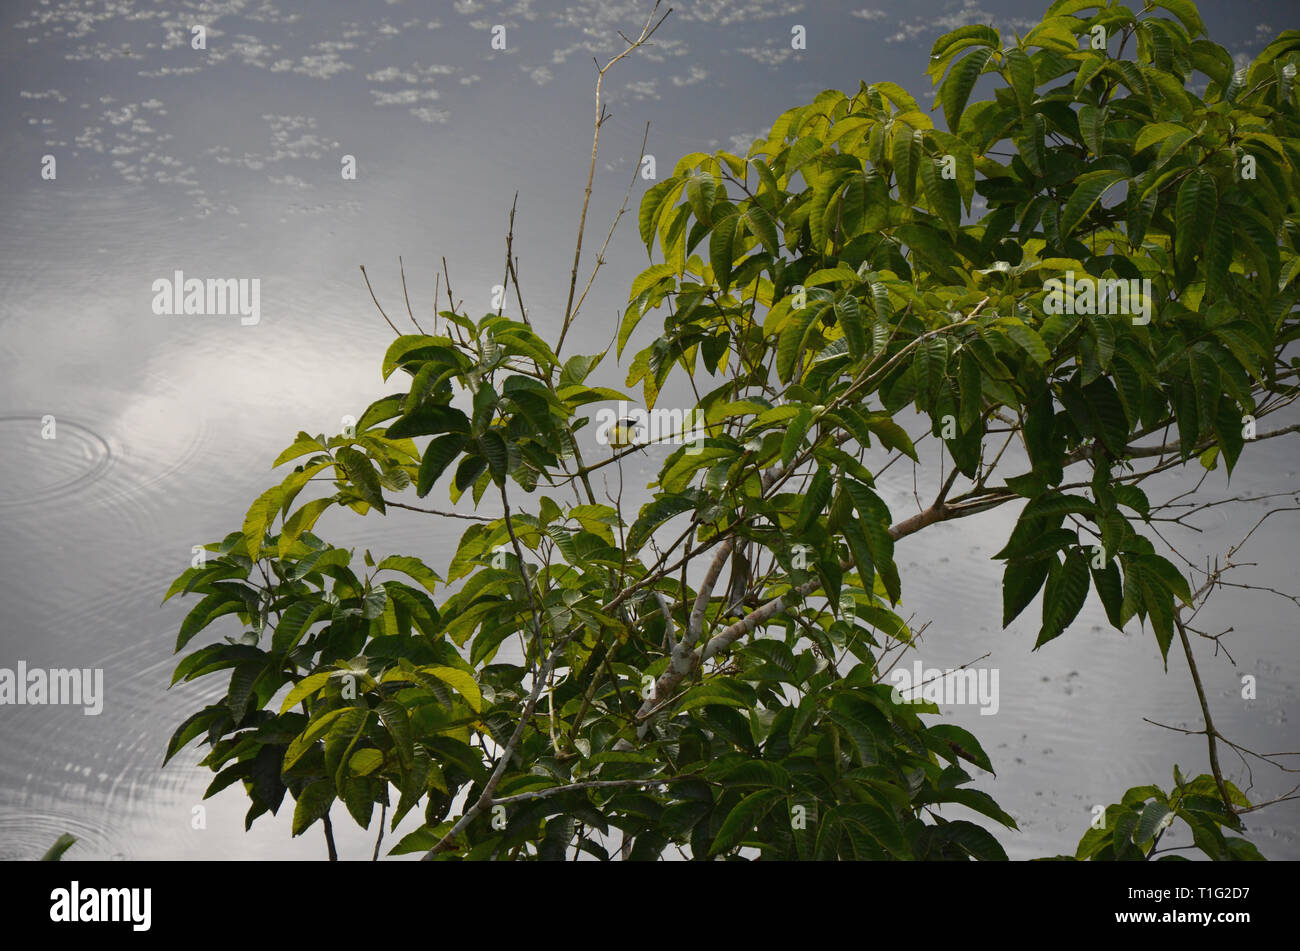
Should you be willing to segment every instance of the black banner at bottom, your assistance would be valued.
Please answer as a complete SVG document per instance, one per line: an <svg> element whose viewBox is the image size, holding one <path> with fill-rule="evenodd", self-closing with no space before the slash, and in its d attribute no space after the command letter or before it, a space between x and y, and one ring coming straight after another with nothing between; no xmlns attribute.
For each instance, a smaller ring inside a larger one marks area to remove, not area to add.
<svg viewBox="0 0 1300 951"><path fill-rule="evenodd" d="M929 864L660 863L656 865L577 863L543 869L524 863L505 865L442 863L61 863L10 864L5 923L23 932L102 934L125 940L209 934L216 941L255 934L259 940L326 933L334 940L424 930L432 938L448 926L458 933L505 922L549 922L549 927L563 927L556 915L574 914L585 928L605 926L611 935L650 935L664 927L683 934L711 920L735 936L773 937L772 927L807 929L812 939L829 920L848 924L861 913L864 934L904 940L946 932L944 939L1050 933L1176 935L1195 929L1226 939L1262 925L1274 928L1294 920L1288 863L1078 863L1068 862Z"/></svg>

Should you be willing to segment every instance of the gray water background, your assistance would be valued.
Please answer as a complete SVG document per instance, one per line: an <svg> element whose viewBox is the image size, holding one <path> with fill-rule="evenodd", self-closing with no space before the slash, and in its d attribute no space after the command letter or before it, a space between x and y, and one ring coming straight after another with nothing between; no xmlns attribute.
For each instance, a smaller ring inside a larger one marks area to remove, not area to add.
<svg viewBox="0 0 1300 951"><path fill-rule="evenodd" d="M563 306L591 135L593 63L619 49L615 29L634 34L649 8L643 3L145 3L9 2L0 11L0 447L0 667L103 667L108 697L98 718L71 707L0 707L0 858L36 858L63 831L81 839L67 858L323 858L320 833L289 837L289 806L242 831L246 801L236 786L208 801L206 830L190 824L210 777L193 748L160 770L166 739L182 718L225 690L216 680L168 689L176 631L193 598L158 605L170 580L188 565L192 548L238 528L249 502L280 477L269 464L299 429L330 433L392 387L380 379L379 362L392 334L372 306L357 266L364 263L390 317L404 319L397 260L402 255L416 317L429 316L439 257L446 255L456 296L481 315L501 278L505 217L518 190L515 248L533 323L554 330ZM1132 784L1168 784L1174 762L1190 776L1207 768L1204 742L1145 722L1199 729L1199 707L1177 649L1164 672L1150 631L1113 632L1093 598L1065 636L1033 653L1038 604L1000 631L1000 564L989 559L1005 540L1016 513L1005 510L932 528L899 544L906 613L930 623L918 656L934 668L973 662L1001 671L998 715L960 706L943 712L981 737L999 774L979 781L1021 824L999 836L1014 858L1072 852L1096 805L1115 801ZM605 126L584 258L584 277L630 177L646 121L661 177L689 150L727 148L742 153L782 110L861 79L901 81L928 107L933 97L922 67L934 36L969 21L1024 31L1042 10L1038 3L752 3L679 3L652 49L617 66L605 85L613 117ZM1244 746L1262 752L1296 749L1297 615L1294 603L1256 590L1217 594L1200 625L1225 637L1235 663L1196 644L1218 728ZM442 571L464 526L396 510L385 517L330 513L317 529L332 542L420 556ZM233 317L155 317L150 283L179 269L194 277L260 277L262 323L245 328ZM640 182L568 353L601 351L612 335L631 280L647 262L634 230ZM1219 495L1263 495L1297 488L1294 437L1249 446L1229 487L1220 468L1205 485ZM1212 35L1241 56L1289 24L1288 3L1202 4ZM1271 518L1246 548L1253 583L1297 591L1296 517ZM1268 506L1249 502L1205 514L1202 534L1174 536L1193 561L1215 556L1245 534ZM1250 834L1269 858L1300 858L1300 808L1291 801L1252 817ZM910 471L896 466L881 482L896 519L916 510ZM341 855L367 858L374 838L336 812ZM1254 762L1255 798L1278 796L1292 785L1273 768ZM1195 484L1196 466L1149 489L1160 500ZM189 24L209 25L207 51L189 49ZM625 471L630 488L650 480L652 459ZM793 23L808 26L808 51L788 50ZM508 50L490 50L490 25L506 25ZM359 180L340 179L341 155L357 156ZM58 180L40 180L41 155L57 156ZM1258 677L1258 699L1241 700L1240 675ZM58 439L39 438L44 414L58 418ZM1225 752L1225 771L1245 785L1240 761ZM628 360L601 381L620 385Z"/></svg>

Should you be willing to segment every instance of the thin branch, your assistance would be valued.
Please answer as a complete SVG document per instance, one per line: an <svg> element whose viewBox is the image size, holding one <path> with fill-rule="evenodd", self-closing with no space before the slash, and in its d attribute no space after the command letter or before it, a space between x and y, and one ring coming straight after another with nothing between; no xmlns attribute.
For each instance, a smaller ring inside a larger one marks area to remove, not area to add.
<svg viewBox="0 0 1300 951"><path fill-rule="evenodd" d="M541 671L534 677L532 687L522 715L512 735L500 753L495 768L486 783L480 796L441 839L421 858L425 861L432 860L436 855L458 845L457 838L480 812L492 805L492 796L504 773L506 767L519 743L526 725L533 716L539 696L553 669L560 652L572 635L561 639L550 652Z"/></svg>
<svg viewBox="0 0 1300 951"><path fill-rule="evenodd" d="M573 319L577 276L581 255L587 213L592 192L601 128L607 116L601 98L603 82L606 72L625 56L646 43L672 11L671 7L656 23L654 19L662 0L657 0L638 38L630 43L626 49L608 61L604 67L598 67L595 95L595 109L596 117L588 176L580 215L568 296L562 327L555 351L559 354Z"/></svg>
<svg viewBox="0 0 1300 951"><path fill-rule="evenodd" d="M627 210L632 191L635 186L645 150L650 125L647 121L643 135L643 139L636 162L634 163L633 176L626 192L619 210L612 221L608 232L597 255L595 264L582 292L573 308L573 315L575 319L580 310L585 299L593 284L599 270L604 263L604 255L620 220Z"/></svg>
<svg viewBox="0 0 1300 951"><path fill-rule="evenodd" d="M1208 703L1181 615L1182 608L1180 605L1173 613L1173 619L1178 632L1201 708L1208 745L1210 767L1218 790L1226 809L1230 812L1236 811L1225 786L1218 758L1215 740L1216 732L1209 709Z"/></svg>
<svg viewBox="0 0 1300 951"><path fill-rule="evenodd" d="M328 812L323 817L323 830L327 845L328 860L332 862L338 861L338 855L334 839L332 825Z"/></svg>
<svg viewBox="0 0 1300 951"><path fill-rule="evenodd" d="M439 853L456 846L457 837L480 812L492 805L492 796L522 737L525 728L533 715L543 687L548 684L560 652L573 636L572 632L558 640L549 653L541 671L535 671L532 685L527 703L510 739L500 753L495 767L477 800L422 859L429 860ZM540 658L541 650L542 626L538 607L519 541L514 530L505 485L502 481L500 487L505 523L519 566L519 571L529 598L533 624L534 644Z"/></svg>
<svg viewBox="0 0 1300 951"><path fill-rule="evenodd" d="M381 813L380 820L378 824L378 833L372 855L372 861L378 861L382 841L384 834L387 806L387 801L381 802Z"/></svg>
<svg viewBox="0 0 1300 951"><path fill-rule="evenodd" d="M495 519L477 515L420 507L385 499L385 505L433 515L487 523Z"/></svg>
<svg viewBox="0 0 1300 951"><path fill-rule="evenodd" d="M644 701L637 715L638 719L646 717L664 703L662 699L671 696L680 682L691 672L735 642L772 618L782 614L804 597L817 589L823 583L817 576L755 609L740 620L728 626L699 648L688 650L682 643L673 654L668 667L657 679L652 697ZM962 513L954 514L942 498L937 498L931 506L890 528L889 533L894 540L910 535L933 523L955 517L962 517ZM615 748L628 748L624 739ZM841 563L847 568L851 563L850 558Z"/></svg>
<svg viewBox="0 0 1300 951"><path fill-rule="evenodd" d="M510 280L512 257L513 227L517 203L518 192L516 191L510 212L506 243L505 266L506 273L503 278L501 302L498 309L497 316L502 316L504 308L505 290L509 286ZM522 303L521 305L521 318L522 316Z"/></svg>
<svg viewBox="0 0 1300 951"><path fill-rule="evenodd" d="M517 794L510 796L493 799L491 805L502 805L547 798L574 791L601 788L622 788L642 786L666 785L676 782L698 778L694 776L680 776L661 779L595 780L584 781Z"/></svg>
<svg viewBox="0 0 1300 951"><path fill-rule="evenodd" d="M399 254L399 266L404 297L409 317L416 328L421 334L425 333L414 316L410 303L406 280L404 272L404 264L401 256Z"/></svg>
<svg viewBox="0 0 1300 951"><path fill-rule="evenodd" d="M734 536L722 542L715 552L699 590L689 618L688 630L684 639L688 647L692 647L699 642L702 632L705 612L712 595L712 591L734 545Z"/></svg>
<svg viewBox="0 0 1300 951"><path fill-rule="evenodd" d="M400 336L400 332L389 318L377 300L365 269L364 265L360 265L360 269L373 302L385 320L393 331Z"/></svg>

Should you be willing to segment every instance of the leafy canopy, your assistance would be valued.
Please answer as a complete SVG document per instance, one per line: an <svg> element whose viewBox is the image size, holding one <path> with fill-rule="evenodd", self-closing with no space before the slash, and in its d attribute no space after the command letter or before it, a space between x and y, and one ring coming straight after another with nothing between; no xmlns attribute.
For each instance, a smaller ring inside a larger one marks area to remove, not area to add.
<svg viewBox="0 0 1300 951"><path fill-rule="evenodd" d="M932 524L1018 503L1024 508L1001 551L1004 626L1044 591L1035 648L1064 635L1092 592L1118 629L1139 620L1167 656L1181 611L1197 594L1150 538L1144 479L1175 464L1244 465L1254 423L1293 391L1297 364L1283 355L1296 336L1300 31L1285 31L1245 70L1208 37L1190 0L1143 7L1059 0L1024 38L972 24L939 38L929 57L946 131L898 84L876 81L784 112L747 155L691 153L643 195L638 228L654 262L634 281L616 344L619 358L650 314L663 310L662 332L631 356L627 380L652 408L676 371L707 425L703 442L663 452L650 499L634 513L592 490L624 453L582 459L592 408L629 395L588 381L610 354L561 356L526 321L441 311L439 333L399 336L382 361L385 379L401 371L402 389L368 407L352 431L329 438L304 433L275 461L295 468L251 506L244 522L169 590L201 597L180 628L178 652L217 618L233 614L249 631L186 655L175 681L229 673L229 691L178 727L167 756L203 737L215 792L240 781L251 801L248 822L293 796L295 836L325 816L336 799L364 827L381 804L392 827L418 806L425 822L392 850L474 858L667 855L792 858L1005 858L988 826L1016 824L971 778L994 767L974 735L925 718L936 706L895 702L884 673L915 633L897 612L905 591L894 543ZM1246 799L1229 783L1178 778L1173 793L1137 786L1080 845L1078 858L1145 858L1175 815L1212 858L1259 857L1234 831ZM360 558L312 532L330 507L381 513L412 486L417 497L466 495L489 511L464 532L443 576L414 557ZM943 476L933 504L899 520L876 489L876 475L901 456ZM1124 313L1085 313L1053 305L1052 292L1066 281L1117 280L1139 289ZM304 488L326 480L334 492L300 502ZM952 816L954 804L985 818L984 825Z"/></svg>

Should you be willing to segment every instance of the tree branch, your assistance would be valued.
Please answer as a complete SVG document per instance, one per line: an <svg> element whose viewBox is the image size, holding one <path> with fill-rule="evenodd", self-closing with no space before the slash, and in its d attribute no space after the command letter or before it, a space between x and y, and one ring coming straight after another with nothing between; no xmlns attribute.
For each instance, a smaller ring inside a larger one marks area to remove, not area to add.
<svg viewBox="0 0 1300 951"><path fill-rule="evenodd" d="M554 353L559 354L573 320L577 275L580 262L587 212L592 192L601 126L607 117L601 97L604 76L608 70L625 56L645 43L655 32L671 12L671 8L655 23L654 18L662 0L657 0L638 38L630 43L626 49L608 61L604 67L598 67L595 96L596 116L589 169L581 211L567 301L560 335Z"/></svg>

